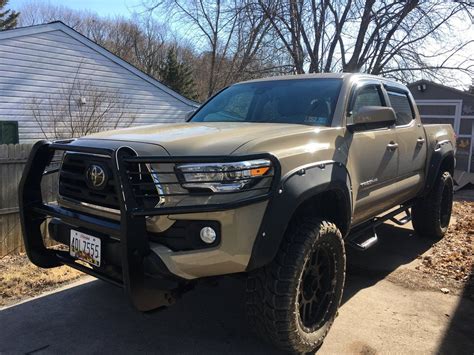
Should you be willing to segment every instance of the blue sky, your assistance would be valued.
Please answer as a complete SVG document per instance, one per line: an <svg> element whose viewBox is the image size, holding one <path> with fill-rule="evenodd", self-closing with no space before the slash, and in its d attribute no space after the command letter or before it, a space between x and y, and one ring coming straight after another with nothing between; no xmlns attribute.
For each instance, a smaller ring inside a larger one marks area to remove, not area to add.
<svg viewBox="0 0 474 355"><path fill-rule="evenodd" d="M97 13L102 16L114 16L118 15L122 16L129 17L132 12L136 12L141 10L142 0L68 0L46 0L42 1L36 0L39 2L43 2L58 5L63 5L73 9L82 10L90 10ZM32 2L30 0L10 0L8 6L16 10L24 3Z"/></svg>

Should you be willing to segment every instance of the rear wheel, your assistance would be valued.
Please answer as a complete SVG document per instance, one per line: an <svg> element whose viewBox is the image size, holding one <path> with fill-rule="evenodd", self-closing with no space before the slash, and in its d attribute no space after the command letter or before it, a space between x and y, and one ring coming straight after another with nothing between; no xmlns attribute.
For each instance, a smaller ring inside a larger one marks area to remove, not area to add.
<svg viewBox="0 0 474 355"><path fill-rule="evenodd" d="M289 230L274 261L269 265L255 272L249 276L247 284L247 317L250 325L262 337L284 350L297 353L314 351L321 345L335 318L341 299L345 276L345 251L341 233L333 223L316 219L305 219Z"/></svg>
<svg viewBox="0 0 474 355"><path fill-rule="evenodd" d="M412 211L413 226L415 231L422 236L437 240L441 239L447 231L449 224L452 210L454 185L452 176L448 171L444 171L438 178L435 185L428 195L421 199L413 206Z"/></svg>

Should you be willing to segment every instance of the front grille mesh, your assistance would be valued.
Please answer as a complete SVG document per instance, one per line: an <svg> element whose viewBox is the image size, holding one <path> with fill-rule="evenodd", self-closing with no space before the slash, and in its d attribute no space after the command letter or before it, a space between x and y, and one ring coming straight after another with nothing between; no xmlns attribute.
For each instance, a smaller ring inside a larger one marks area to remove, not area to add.
<svg viewBox="0 0 474 355"><path fill-rule="evenodd" d="M110 157L86 154L74 153L65 153L60 172L59 187L59 193L63 197L104 207L116 209L120 209ZM152 208L158 204L159 200L159 196L151 175L145 164L133 164L130 167L129 176L130 182L133 187L133 192L138 196L147 196L140 202L143 207ZM88 182L87 171L91 165L98 165L103 168L107 177L107 183L102 189L93 189Z"/></svg>
<svg viewBox="0 0 474 355"><path fill-rule="evenodd" d="M79 201L115 209L119 209L119 205L118 198L115 187L115 183L112 171L110 158L106 157L92 155L73 153L66 153L64 157L60 172L59 187L59 194L64 197L70 198ZM93 164L101 166L104 170L108 178L106 185L100 190L90 188L87 182L86 171Z"/></svg>

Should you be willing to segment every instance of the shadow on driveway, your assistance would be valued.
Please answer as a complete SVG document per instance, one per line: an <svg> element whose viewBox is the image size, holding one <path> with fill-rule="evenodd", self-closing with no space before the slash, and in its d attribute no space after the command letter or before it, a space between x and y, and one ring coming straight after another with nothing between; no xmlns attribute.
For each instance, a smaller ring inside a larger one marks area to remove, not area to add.
<svg viewBox="0 0 474 355"><path fill-rule="evenodd" d="M452 317L448 328L439 346L438 353L441 354L474 354L474 328L473 330L474 320L473 316L474 285L473 281L474 275L474 269L470 276L469 287L464 288L463 297L459 299L459 303ZM470 347L466 346L465 339L471 339Z"/></svg>
<svg viewBox="0 0 474 355"><path fill-rule="evenodd" d="M100 281L94 281L19 305L0 312L0 323L2 327L0 335L0 353L36 353L133 353L137 352L170 353L260 353L275 353L274 349L252 335L245 321L243 302L244 284L242 280L228 278L221 281L218 287L201 286L183 296L179 303L167 309L145 314L134 311L129 305L120 289Z"/></svg>
<svg viewBox="0 0 474 355"><path fill-rule="evenodd" d="M350 300L356 293L365 288L373 286L379 281L384 279L390 274L398 268L411 262L431 248L434 242L428 239L417 236L410 225L401 227L393 224L386 223L377 228L377 233L379 241L376 245L366 251L358 251L352 248L347 248L347 277L346 287L342 302L344 303Z"/></svg>
<svg viewBox="0 0 474 355"><path fill-rule="evenodd" d="M39 353L45 352L64 353L121 353L144 352L167 353L260 353L276 353L275 349L267 345L254 336L246 324L243 305L244 281L236 278L223 278L217 287L201 285L187 294L173 307L153 313L143 314L132 310L120 290L100 281L94 281L21 304L0 312L0 352ZM348 273L343 303L348 302L360 290L372 286L400 266L408 263L431 247L431 242L414 236L412 230L384 224L378 231L380 241L378 245L365 253L348 250Z"/></svg>

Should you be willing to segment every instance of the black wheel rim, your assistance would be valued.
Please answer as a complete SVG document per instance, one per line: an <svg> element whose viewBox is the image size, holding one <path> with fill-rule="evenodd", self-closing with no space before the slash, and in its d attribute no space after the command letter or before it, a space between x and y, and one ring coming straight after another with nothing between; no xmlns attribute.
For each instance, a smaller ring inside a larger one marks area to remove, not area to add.
<svg viewBox="0 0 474 355"><path fill-rule="evenodd" d="M336 261L334 253L331 247L326 244L320 244L314 250L306 262L303 271L298 291L298 298L299 318L302 328L308 332L314 332L326 323L330 316L330 311L334 301L334 294L336 286Z"/></svg>
<svg viewBox="0 0 474 355"><path fill-rule="evenodd" d="M452 208L452 203L453 197L452 190L449 185L445 185L443 190L442 195L440 210L440 224L442 228L446 228L449 224Z"/></svg>

